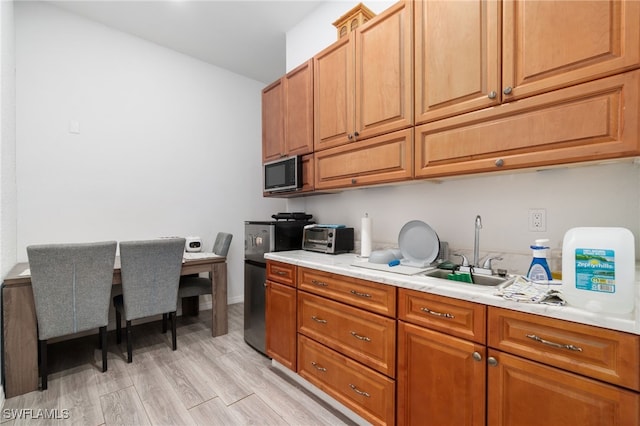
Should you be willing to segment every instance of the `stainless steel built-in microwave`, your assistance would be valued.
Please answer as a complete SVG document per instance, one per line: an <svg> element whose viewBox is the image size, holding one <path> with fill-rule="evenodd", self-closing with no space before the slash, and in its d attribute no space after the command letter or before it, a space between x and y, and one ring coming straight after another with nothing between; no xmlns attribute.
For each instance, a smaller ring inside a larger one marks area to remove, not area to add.
<svg viewBox="0 0 640 426"><path fill-rule="evenodd" d="M302 187L302 164L300 156L292 156L265 163L263 166L264 192L275 192L296 190Z"/></svg>

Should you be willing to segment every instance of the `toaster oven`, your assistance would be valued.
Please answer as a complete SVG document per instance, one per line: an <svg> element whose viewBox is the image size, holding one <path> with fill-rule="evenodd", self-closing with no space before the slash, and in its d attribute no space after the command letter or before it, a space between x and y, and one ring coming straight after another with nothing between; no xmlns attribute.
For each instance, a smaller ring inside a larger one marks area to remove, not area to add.
<svg viewBox="0 0 640 426"><path fill-rule="evenodd" d="M354 250L354 228L326 225L311 225L304 228L303 235L302 248L305 250L331 254L347 253Z"/></svg>

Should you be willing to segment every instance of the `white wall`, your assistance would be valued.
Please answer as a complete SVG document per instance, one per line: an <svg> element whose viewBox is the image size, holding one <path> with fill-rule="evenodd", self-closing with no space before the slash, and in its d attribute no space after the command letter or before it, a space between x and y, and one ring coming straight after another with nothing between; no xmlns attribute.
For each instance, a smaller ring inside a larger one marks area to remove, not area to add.
<svg viewBox="0 0 640 426"><path fill-rule="evenodd" d="M16 208L16 179L15 175L16 167L16 111L15 50L13 2L1 0L0 6L0 143L0 276L4 277L16 261L16 237L17 233Z"/></svg>
<svg viewBox="0 0 640 426"><path fill-rule="evenodd" d="M209 249L218 230L234 233L229 258L229 302L243 301L243 220L268 218L271 213L284 210L285 201L261 198L261 83L224 70L42 3L21 2L15 5L17 84L17 160L18 222L17 261L26 261L26 246L33 243L105 240L124 240L172 236L200 235ZM80 134L69 133L70 120L79 122Z"/></svg>
<svg viewBox="0 0 640 426"><path fill-rule="evenodd" d="M0 278L4 278L16 261L16 239L17 231L16 210L16 188L15 165L16 161L15 148L16 131L15 126L16 121L15 116L16 93L15 88L15 46L13 1L0 1ZM4 390L0 387L1 408L4 402ZM3 349L0 353L0 364L2 364Z"/></svg>
<svg viewBox="0 0 640 426"><path fill-rule="evenodd" d="M505 255L506 260L495 265L525 274L530 262L529 245L539 238L549 238L553 253L552 269L561 269L559 258L564 233L570 228L580 226L620 226L630 229L636 237L636 254L640 256L640 168L630 160L621 163L493 175L481 175L445 180L440 183L421 181L411 184L351 190L337 194L314 196L290 200L287 207L292 211L306 211L313 214L319 222L342 223L354 227L359 236L360 219L367 211L373 220L373 248L396 244L400 229L407 222L414 219L423 220L434 228L441 240L447 241L454 250L468 253L473 249L474 231L474 218L478 214L482 215L483 228L480 232L480 248L482 256L490 252ZM287 33L287 64L288 70L321 50L320 44L327 46L337 39L330 23L354 5L341 2L324 5L297 26ZM528 212L529 208L545 208L547 213L547 233L528 232Z"/></svg>
<svg viewBox="0 0 640 426"><path fill-rule="evenodd" d="M301 64L337 40L337 28L332 24L360 2L348 0L338 1L328 1L319 6L316 10L288 32L286 38L286 70L289 71ZM369 0L363 3L373 12L378 14L396 2L395 1Z"/></svg>

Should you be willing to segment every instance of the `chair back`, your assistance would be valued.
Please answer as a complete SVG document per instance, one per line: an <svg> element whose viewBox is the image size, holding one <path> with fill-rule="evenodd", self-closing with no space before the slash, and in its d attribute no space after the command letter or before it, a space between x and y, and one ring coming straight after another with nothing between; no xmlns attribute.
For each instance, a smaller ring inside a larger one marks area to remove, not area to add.
<svg viewBox="0 0 640 426"><path fill-rule="evenodd" d="M38 334L40 341L108 325L108 315L117 241L107 241L109 242L31 245L27 247L27 251L38 326Z"/></svg>
<svg viewBox="0 0 640 426"><path fill-rule="evenodd" d="M120 251L122 286L126 321L130 320L176 311L178 287L186 239L182 238L165 238L153 240L120 242Z"/></svg>
<svg viewBox="0 0 640 426"><path fill-rule="evenodd" d="M226 257L229 250L233 235L229 233L219 232L216 237L216 239L213 248L213 253L222 256Z"/></svg>

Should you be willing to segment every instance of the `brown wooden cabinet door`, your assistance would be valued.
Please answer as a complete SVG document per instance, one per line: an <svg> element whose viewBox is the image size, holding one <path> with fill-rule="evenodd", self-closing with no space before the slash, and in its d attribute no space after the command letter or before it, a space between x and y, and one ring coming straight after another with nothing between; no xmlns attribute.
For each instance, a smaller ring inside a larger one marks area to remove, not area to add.
<svg viewBox="0 0 640 426"><path fill-rule="evenodd" d="M315 190L322 189L342 188L402 181L411 179L413 175L413 128L410 128L322 151L314 153L315 169Z"/></svg>
<svg viewBox="0 0 640 426"><path fill-rule="evenodd" d="M474 1L415 1L415 120L416 124L435 120L499 104L501 100L500 63L500 10L498 1L472 0Z"/></svg>
<svg viewBox="0 0 640 426"><path fill-rule="evenodd" d="M293 371L296 371L296 360L297 356L296 351L296 310L297 298L296 289L288 286L276 283L272 281L267 281L266 296L266 308L265 312L266 324L266 347L267 355Z"/></svg>
<svg viewBox="0 0 640 426"><path fill-rule="evenodd" d="M511 88L510 94L503 96L503 101L509 101L598 78L638 67L640 63L640 2L633 0L626 1L612 0L586 1L524 1L504 0L503 5L503 58L502 67L503 90Z"/></svg>
<svg viewBox="0 0 640 426"><path fill-rule="evenodd" d="M412 2L398 2L355 31L355 131L359 140L413 126L413 45Z"/></svg>
<svg viewBox="0 0 640 426"><path fill-rule="evenodd" d="M314 56L314 83L315 127L314 150L318 151L413 126L413 43L412 2L401 1L395 4L376 17Z"/></svg>
<svg viewBox="0 0 640 426"><path fill-rule="evenodd" d="M281 157L285 154L284 139L284 87L281 79L263 89L262 96L262 146L263 162L270 161Z"/></svg>
<svg viewBox="0 0 640 426"><path fill-rule="evenodd" d="M431 177L495 171L633 156L640 154L640 143L638 137L640 133L639 113L640 109L640 70L636 70L527 98L514 102L432 122L416 127L415 168L415 177Z"/></svg>
<svg viewBox="0 0 640 426"><path fill-rule="evenodd" d="M313 152L313 61L309 60L288 73L284 78L285 111L284 118L284 134L286 151L287 155L303 155Z"/></svg>
<svg viewBox="0 0 640 426"><path fill-rule="evenodd" d="M343 37L316 55L313 60L314 64L314 111L315 127L314 150L317 151L348 142L348 136L354 129L353 96L353 80L354 76L353 61L354 52L353 47L354 39L353 32L348 36Z"/></svg>
<svg viewBox="0 0 640 426"><path fill-rule="evenodd" d="M620 388L530 361L495 350L489 350L490 361L495 360L495 366L488 366L488 411L487 420L489 425L498 426L578 425L583 426L637 426L639 422L639 413L640 395Z"/></svg>
<svg viewBox="0 0 640 426"><path fill-rule="evenodd" d="M398 320L397 425L465 426L481 426L485 424L486 348L482 345L423 328Z"/></svg>

